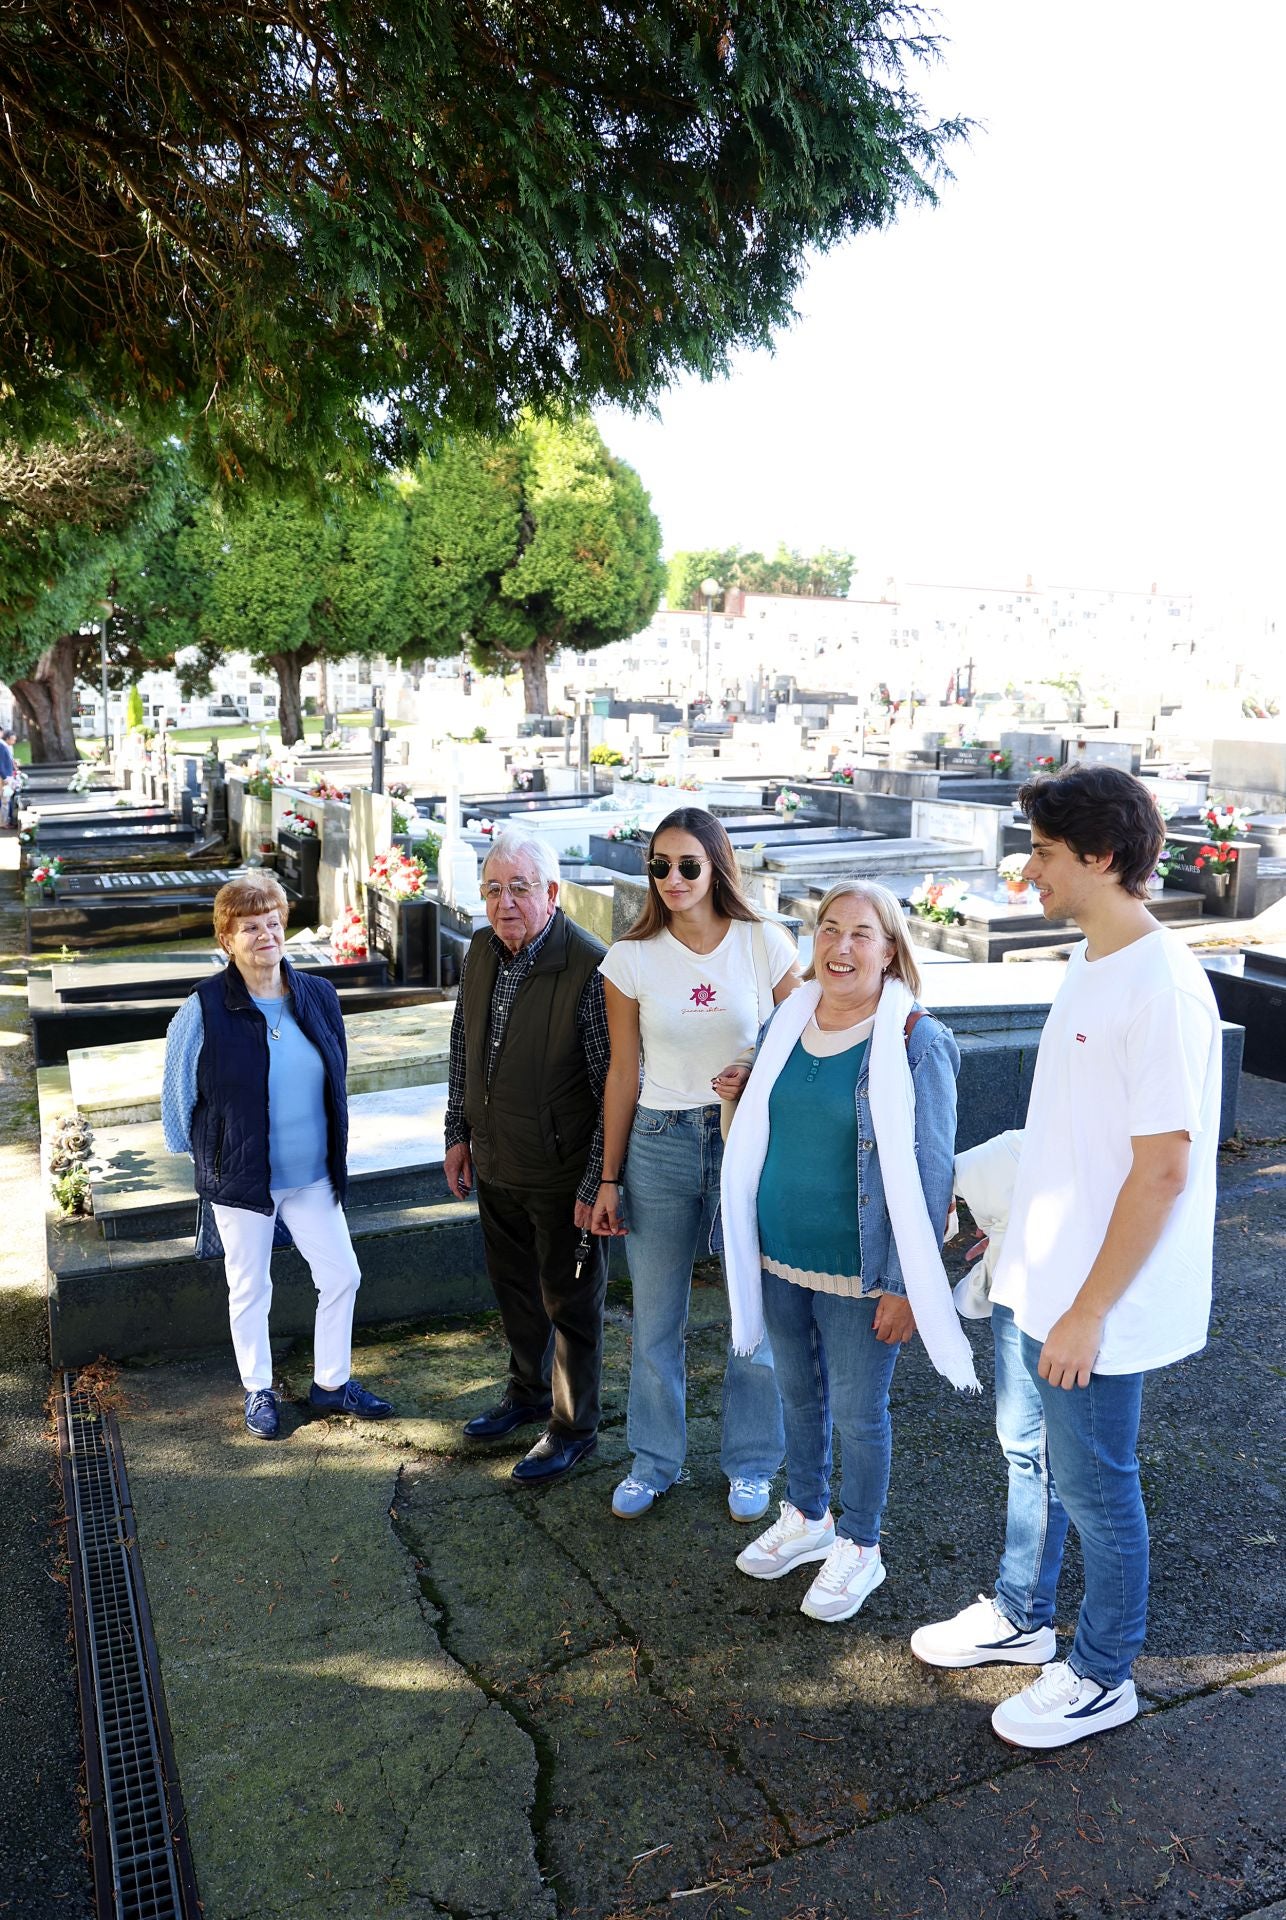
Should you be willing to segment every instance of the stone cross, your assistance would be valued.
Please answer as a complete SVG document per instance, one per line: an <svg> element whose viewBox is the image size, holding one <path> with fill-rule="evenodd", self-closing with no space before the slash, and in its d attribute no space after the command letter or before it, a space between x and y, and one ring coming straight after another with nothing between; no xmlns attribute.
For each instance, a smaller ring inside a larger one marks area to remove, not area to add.
<svg viewBox="0 0 1286 1920"><path fill-rule="evenodd" d="M438 859L438 891L443 903L462 913L475 913L481 910L477 854L464 838L461 825L460 780L458 757L453 749L449 754L447 768L444 829Z"/></svg>

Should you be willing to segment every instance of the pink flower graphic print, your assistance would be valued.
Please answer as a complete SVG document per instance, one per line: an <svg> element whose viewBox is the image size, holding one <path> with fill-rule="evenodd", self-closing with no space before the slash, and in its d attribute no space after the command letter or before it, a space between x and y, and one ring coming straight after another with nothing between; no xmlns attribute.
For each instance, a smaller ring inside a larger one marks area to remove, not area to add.
<svg viewBox="0 0 1286 1920"><path fill-rule="evenodd" d="M690 998L697 1007L711 1007L716 999L716 989L708 984L701 984L693 988Z"/></svg>

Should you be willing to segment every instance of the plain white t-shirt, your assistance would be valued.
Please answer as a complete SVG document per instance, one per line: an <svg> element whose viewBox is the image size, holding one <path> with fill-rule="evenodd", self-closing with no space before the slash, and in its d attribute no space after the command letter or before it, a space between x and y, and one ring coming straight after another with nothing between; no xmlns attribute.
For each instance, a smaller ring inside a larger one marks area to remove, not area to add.
<svg viewBox="0 0 1286 1920"><path fill-rule="evenodd" d="M1096 1374L1129 1374L1172 1363L1205 1345L1210 1311L1222 1059L1221 1022L1206 974L1186 946L1162 929L1096 961L1088 962L1084 942L1074 952L1042 1033L1010 1215L990 1298L1010 1308L1021 1331L1041 1342L1074 1300L1101 1248L1118 1193L1132 1165L1131 1137L1183 1130L1191 1136L1188 1178L1155 1248L1105 1320Z"/></svg>
<svg viewBox="0 0 1286 1920"><path fill-rule="evenodd" d="M755 923L733 920L720 944L709 954L694 954L667 929L647 941L617 941L602 961L599 972L621 992L638 1003L644 1075L639 1105L653 1110L683 1110L715 1103L711 1080L756 1038L762 1020L753 941ZM762 922L761 927L771 983L774 988L796 960L795 946L786 930L774 922Z"/></svg>

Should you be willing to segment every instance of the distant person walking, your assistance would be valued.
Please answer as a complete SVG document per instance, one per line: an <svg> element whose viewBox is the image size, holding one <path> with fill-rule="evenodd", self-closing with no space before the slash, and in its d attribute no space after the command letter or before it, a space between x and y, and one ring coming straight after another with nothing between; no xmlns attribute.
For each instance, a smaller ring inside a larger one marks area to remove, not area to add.
<svg viewBox="0 0 1286 1920"><path fill-rule="evenodd" d="M445 1170L449 1190L463 1197L476 1186L485 1257L510 1352L508 1381L498 1404L463 1427L468 1440L498 1439L532 1423L548 1427L512 1472L518 1482L539 1486L568 1472L597 1446L607 1263L604 1243L589 1232L601 1164L601 1099L610 1050L599 969L603 944L574 924L558 905L559 867L546 843L513 830L495 838L482 868L482 892L490 926L474 935L465 959L451 1032Z"/></svg>
<svg viewBox="0 0 1286 1920"><path fill-rule="evenodd" d="M723 1147L718 1096L739 1092L742 1079L722 1080L723 1066L752 1045L760 1025L800 981L796 950L784 928L762 921L741 893L733 850L721 823L703 809L681 808L663 819L648 843L648 898L634 927L613 945L602 965L612 1050L604 1107L604 1179L593 1211L596 1232L627 1235L633 1297L633 1333L627 1432L634 1465L613 1495L613 1512L621 1519L640 1519L678 1479L687 1455L685 1337L694 1259L709 1248L719 1194ZM748 1522L762 1517L784 1450L781 1408L767 1341L752 1357L729 1354L723 1389L721 1464L729 1482L728 1506L733 1519Z"/></svg>
<svg viewBox="0 0 1286 1920"><path fill-rule="evenodd" d="M1201 1349L1210 1313L1221 1068L1220 1021L1207 977L1187 947L1152 919L1145 888L1165 840L1162 818L1143 783L1115 769L1076 765L1023 787L1018 798L1033 827L1027 872L1049 920L1074 920L1087 938L1074 950L1042 1035L1010 1213L990 1292L996 1356L997 1432L1009 1463L1006 1540L994 1594L912 1635L911 1650L927 1664L953 1669L994 1661L1043 1666L1040 1676L991 1715L995 1733L1018 1748L1051 1749L1128 1721L1139 1711L1131 1667L1145 1640L1150 1547L1136 1450L1145 1375ZM1069 1520L1081 1539L1086 1586L1068 1659L1056 1661L1055 1596Z"/></svg>
<svg viewBox="0 0 1286 1920"><path fill-rule="evenodd" d="M262 1440L277 1438L280 1420L269 1339L272 1246L293 1240L309 1266L318 1294L310 1404L314 1411L387 1418L393 1407L351 1377L351 1331L360 1272L343 1212L347 1186L347 1047L338 996L329 981L297 970L283 957L288 899L273 875L263 874L226 883L214 897L214 932L229 961L191 994L167 1029L161 1116L168 1150L193 1155L198 1199L213 1214L217 1235L200 1230L199 1252L224 1253L232 1337L245 1397L245 1429Z"/></svg>
<svg viewBox="0 0 1286 1920"><path fill-rule="evenodd" d="M4 730L0 735L0 827L9 828L15 824L16 816L15 807L19 776L15 753L16 736L12 730Z"/></svg>

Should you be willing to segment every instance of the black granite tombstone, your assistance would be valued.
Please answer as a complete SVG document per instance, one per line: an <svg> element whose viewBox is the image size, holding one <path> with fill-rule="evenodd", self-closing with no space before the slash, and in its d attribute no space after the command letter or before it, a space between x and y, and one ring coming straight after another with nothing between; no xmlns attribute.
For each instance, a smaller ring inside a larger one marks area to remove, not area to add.
<svg viewBox="0 0 1286 1920"><path fill-rule="evenodd" d="M369 885L366 889L366 920L368 945L371 953L384 956L394 979L398 984L438 986L441 978L439 955L438 924L439 902L429 897L405 900L396 900Z"/></svg>

